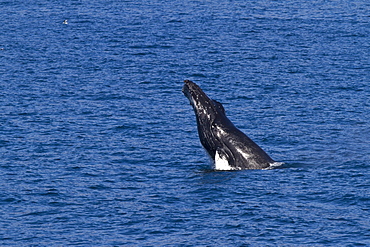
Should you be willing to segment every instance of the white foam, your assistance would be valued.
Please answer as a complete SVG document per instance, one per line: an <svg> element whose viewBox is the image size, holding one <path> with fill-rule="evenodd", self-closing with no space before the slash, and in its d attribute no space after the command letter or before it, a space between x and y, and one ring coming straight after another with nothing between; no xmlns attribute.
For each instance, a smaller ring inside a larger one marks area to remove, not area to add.
<svg viewBox="0 0 370 247"><path fill-rule="evenodd" d="M215 169L218 170L234 170L234 168L232 168L229 164L228 160L224 157L220 156L219 152L217 151L216 150L215 159Z"/></svg>
<svg viewBox="0 0 370 247"><path fill-rule="evenodd" d="M269 167L265 168L265 170L273 169L280 166L284 164L284 162L273 162L275 163L271 163Z"/></svg>

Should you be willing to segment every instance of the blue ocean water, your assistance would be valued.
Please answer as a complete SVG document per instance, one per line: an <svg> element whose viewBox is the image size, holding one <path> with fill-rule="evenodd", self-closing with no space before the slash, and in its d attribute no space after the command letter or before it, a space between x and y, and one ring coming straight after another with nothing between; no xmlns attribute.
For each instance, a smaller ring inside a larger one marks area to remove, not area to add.
<svg viewBox="0 0 370 247"><path fill-rule="evenodd" d="M364 0L352 1L237 1L224 0L206 1L104 1L100 0L80 1L23 1L0 1L2 26L0 37L0 246L366 246L370 245L370 100L370 3ZM198 83L208 95L224 104L227 114L234 124L261 146L274 159L285 163L278 169L229 172L215 171L198 138L194 113L181 91L184 78Z"/></svg>

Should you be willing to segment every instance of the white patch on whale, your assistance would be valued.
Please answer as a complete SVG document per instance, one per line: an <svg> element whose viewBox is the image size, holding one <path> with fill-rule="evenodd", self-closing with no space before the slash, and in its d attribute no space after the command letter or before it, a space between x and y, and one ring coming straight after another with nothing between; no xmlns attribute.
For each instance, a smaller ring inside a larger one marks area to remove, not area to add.
<svg viewBox="0 0 370 247"><path fill-rule="evenodd" d="M228 161L225 157L220 155L218 149L215 154L215 169L218 170L235 170L234 168L230 166Z"/></svg>
<svg viewBox="0 0 370 247"><path fill-rule="evenodd" d="M244 157L244 159L248 160L251 156L251 155L245 152L241 149L237 147L235 147L238 152Z"/></svg>

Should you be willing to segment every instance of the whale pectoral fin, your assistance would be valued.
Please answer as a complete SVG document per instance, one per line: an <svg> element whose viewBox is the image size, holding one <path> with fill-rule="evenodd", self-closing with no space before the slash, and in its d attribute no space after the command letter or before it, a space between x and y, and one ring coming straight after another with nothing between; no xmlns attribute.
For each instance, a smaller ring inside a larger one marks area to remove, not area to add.
<svg viewBox="0 0 370 247"><path fill-rule="evenodd" d="M218 170L233 170L233 169L230 165L228 159L228 157L224 150L220 149L222 148L217 148L216 152L215 153L215 169Z"/></svg>

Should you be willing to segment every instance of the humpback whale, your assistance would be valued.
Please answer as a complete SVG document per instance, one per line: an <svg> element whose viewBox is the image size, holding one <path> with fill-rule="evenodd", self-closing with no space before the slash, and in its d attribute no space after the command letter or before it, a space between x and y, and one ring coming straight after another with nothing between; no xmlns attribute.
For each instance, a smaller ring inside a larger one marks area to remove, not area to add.
<svg viewBox="0 0 370 247"><path fill-rule="evenodd" d="M193 108L195 113L199 138L202 145L207 152L214 161L216 170L231 170L254 169L261 169L268 168L276 162L252 140L235 126L226 116L224 107L221 103L208 97L196 83L185 79L182 91L189 100Z"/></svg>

